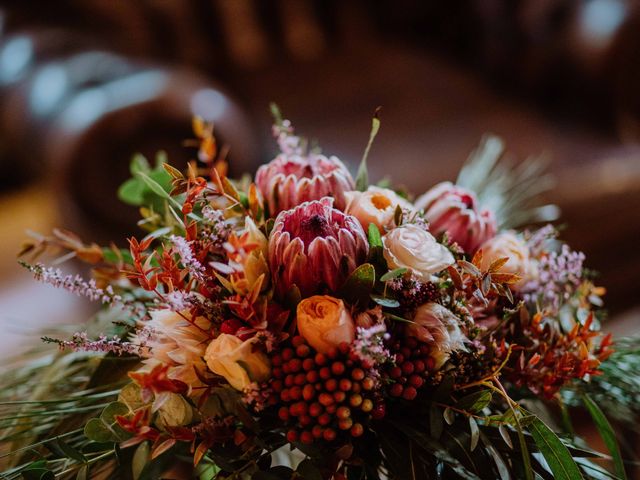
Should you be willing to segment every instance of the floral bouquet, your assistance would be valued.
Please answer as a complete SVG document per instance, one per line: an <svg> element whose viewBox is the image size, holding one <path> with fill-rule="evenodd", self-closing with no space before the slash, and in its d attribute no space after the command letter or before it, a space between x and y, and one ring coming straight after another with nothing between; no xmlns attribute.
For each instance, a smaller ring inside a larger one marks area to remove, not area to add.
<svg viewBox="0 0 640 480"><path fill-rule="evenodd" d="M183 173L160 158L155 168L138 155L131 164L132 178L121 187L120 198L140 208L145 238L129 238L129 249L85 244L73 234L61 230L26 244L22 256L64 251L61 259L76 257L93 265L92 281L32 261L22 263L36 278L106 305L82 333L43 340L59 345L61 351L24 358L3 376L1 430L4 479L84 478L325 479L525 478L532 479L625 478L625 464L606 413L632 423L638 414L638 344L622 339L613 351L611 336L599 332L603 290L592 283L592 274L583 267L584 256L559 241L554 226L516 231L517 226L543 223L556 215L554 206L536 206L536 198L550 185L538 162L527 162L516 168L500 162L502 142L487 137L463 169L457 183L442 182L412 201L408 195L368 181L366 157L379 126L377 116L356 180L340 160L311 148L275 110L273 133L281 151L252 178L232 181L216 147L212 125L194 119L199 158ZM573 432L570 407L588 410L609 452L595 452Z"/></svg>

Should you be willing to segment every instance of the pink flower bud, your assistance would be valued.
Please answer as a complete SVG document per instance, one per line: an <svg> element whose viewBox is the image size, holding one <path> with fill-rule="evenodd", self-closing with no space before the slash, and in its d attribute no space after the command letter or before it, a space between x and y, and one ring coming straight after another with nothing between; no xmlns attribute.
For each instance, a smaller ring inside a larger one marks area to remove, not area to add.
<svg viewBox="0 0 640 480"><path fill-rule="evenodd" d="M425 217L429 222L429 229L435 236L446 232L451 240L455 242L467 253L474 253L482 243L494 236L497 230L497 224L493 212L487 209L480 209L477 198L473 192L448 182L442 182L432 188L418 199L415 203L417 209L423 209Z"/></svg>
<svg viewBox="0 0 640 480"><path fill-rule="evenodd" d="M262 194L269 208L271 215L275 217L279 212L291 209L307 201L318 200L324 197L333 197L335 201L335 207L341 210L346 206L345 192L354 190L355 186L354 180L344 164L335 156L328 157L317 154L311 153L305 156L294 154L289 155L281 154L267 164L260 167L256 174L255 183Z"/></svg>
<svg viewBox="0 0 640 480"><path fill-rule="evenodd" d="M332 208L332 199L326 198L319 201L306 202L291 210L281 212L276 219L269 241L269 261L277 294L282 296L296 284L303 296L309 296L327 290L334 292L339 289L352 271L365 262L368 251L368 243L364 232L357 219Z"/></svg>

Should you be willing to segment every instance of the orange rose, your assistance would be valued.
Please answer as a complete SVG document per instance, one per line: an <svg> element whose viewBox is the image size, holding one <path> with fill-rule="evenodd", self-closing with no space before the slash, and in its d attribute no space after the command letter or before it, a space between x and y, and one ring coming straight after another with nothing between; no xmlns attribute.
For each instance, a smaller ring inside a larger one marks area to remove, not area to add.
<svg viewBox="0 0 640 480"><path fill-rule="evenodd" d="M319 352L324 353L343 342L350 343L355 339L355 325L342 300L326 296L312 296L301 301L297 308L297 325L299 332L311 346Z"/></svg>

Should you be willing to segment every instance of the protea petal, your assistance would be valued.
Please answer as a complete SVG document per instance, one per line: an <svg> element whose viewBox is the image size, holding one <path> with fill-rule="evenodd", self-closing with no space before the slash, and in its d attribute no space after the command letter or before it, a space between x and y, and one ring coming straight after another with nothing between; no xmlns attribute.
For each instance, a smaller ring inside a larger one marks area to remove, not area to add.
<svg viewBox="0 0 640 480"><path fill-rule="evenodd" d="M336 208L343 209L346 205L345 192L353 190L356 185L345 165L335 156L328 157L312 153L306 156L281 154L269 163L260 167L257 172L255 182L269 207L272 217L282 211L291 209L304 202L318 200L324 197L334 197Z"/></svg>
<svg viewBox="0 0 640 480"><path fill-rule="evenodd" d="M429 231L435 235L439 235L446 232L450 239L455 242L467 253L474 253L482 243L496 235L497 225L494 214L489 210L480 208L477 198L473 192L448 182L442 182L431 189L420 197L415 204L417 209L422 209L426 218L429 222Z"/></svg>
<svg viewBox="0 0 640 480"><path fill-rule="evenodd" d="M333 292L340 288L348 276L353 270L366 261L368 250L368 243L362 227L356 219L332 208L332 198L323 198L322 200L306 202L291 210L283 211L276 218L269 242L269 257L276 294L282 298L295 284L303 295L308 296L328 291Z"/></svg>

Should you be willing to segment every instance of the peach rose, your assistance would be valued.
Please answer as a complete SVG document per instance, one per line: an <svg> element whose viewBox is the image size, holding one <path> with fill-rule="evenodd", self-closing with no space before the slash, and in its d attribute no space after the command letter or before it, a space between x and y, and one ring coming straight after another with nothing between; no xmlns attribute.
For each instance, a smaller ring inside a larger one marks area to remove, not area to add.
<svg viewBox="0 0 640 480"><path fill-rule="evenodd" d="M466 350L464 343L467 339L460 329L461 320L452 312L440 304L433 302L429 302L422 305L417 309L412 323L408 325L406 331L407 335L412 336L432 347L432 351L431 356L435 359L435 368L440 368L449 358L451 352L458 350Z"/></svg>
<svg viewBox="0 0 640 480"><path fill-rule="evenodd" d="M454 263L454 257L446 247L437 242L433 235L416 225L410 224L393 229L382 238L384 247L383 253L390 269L406 268L413 272L416 276L425 281L429 281L432 275L441 271Z"/></svg>
<svg viewBox="0 0 640 480"><path fill-rule="evenodd" d="M342 300L329 296L321 296L317 295L304 299L297 306L297 325L299 332L311 346L319 352L324 353L343 342L351 343L355 338L355 325Z"/></svg>
<svg viewBox="0 0 640 480"><path fill-rule="evenodd" d="M394 215L397 207L399 206L403 209L413 211L414 209L410 202L401 197L392 190L374 186L370 186L365 192L354 191L346 192L347 205L344 212L355 217L356 217L366 232L370 224L375 224L382 231L393 226Z"/></svg>
<svg viewBox="0 0 640 480"><path fill-rule="evenodd" d="M517 274L522 279L511 287L517 289L521 287L535 276L535 267L534 263L530 258L528 247L524 241L513 232L508 231L500 234L483 243L480 248L483 254L483 259L481 267L485 271L495 261L502 258L508 257L509 259L500 270L506 273Z"/></svg>
<svg viewBox="0 0 640 480"><path fill-rule="evenodd" d="M270 365L267 356L259 351L253 351L255 338L244 341L234 335L226 334L221 334L208 345L204 357L206 364L211 371L225 378L235 390L243 390L253 382L261 382L267 380L270 374Z"/></svg>

